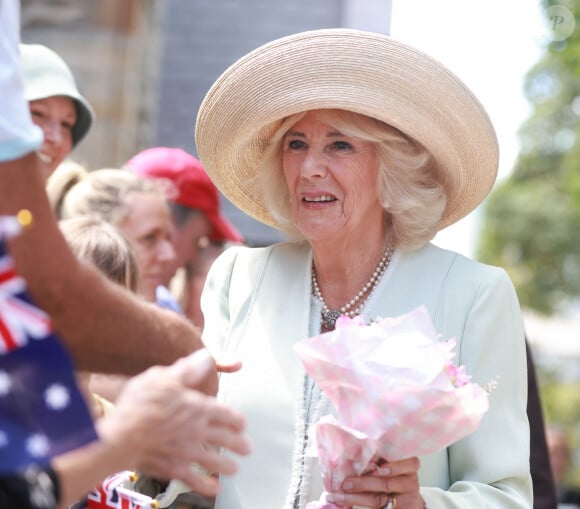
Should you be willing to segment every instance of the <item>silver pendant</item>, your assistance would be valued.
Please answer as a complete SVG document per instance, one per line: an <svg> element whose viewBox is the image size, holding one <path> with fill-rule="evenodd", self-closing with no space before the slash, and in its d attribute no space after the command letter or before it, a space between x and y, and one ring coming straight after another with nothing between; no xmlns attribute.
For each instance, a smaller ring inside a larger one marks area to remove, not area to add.
<svg viewBox="0 0 580 509"><path fill-rule="evenodd" d="M329 330L334 330L337 319L343 314L339 311L330 310L321 312L322 323L323 327Z"/></svg>

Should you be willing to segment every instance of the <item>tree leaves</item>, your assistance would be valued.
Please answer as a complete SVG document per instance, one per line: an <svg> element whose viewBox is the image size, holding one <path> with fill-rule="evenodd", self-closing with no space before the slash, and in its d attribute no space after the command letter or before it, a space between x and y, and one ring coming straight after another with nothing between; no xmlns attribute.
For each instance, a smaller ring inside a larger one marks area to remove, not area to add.
<svg viewBox="0 0 580 509"><path fill-rule="evenodd" d="M532 116L520 127L521 150L511 176L496 186L485 205L481 238L476 254L482 261L502 266L508 271L516 287L522 305L548 314L580 297L580 28L580 0L569 0L565 6L575 15L576 29L565 41L553 41L547 44L545 54L526 76L524 90L533 108ZM557 3L552 1L543 1L546 8Z"/></svg>

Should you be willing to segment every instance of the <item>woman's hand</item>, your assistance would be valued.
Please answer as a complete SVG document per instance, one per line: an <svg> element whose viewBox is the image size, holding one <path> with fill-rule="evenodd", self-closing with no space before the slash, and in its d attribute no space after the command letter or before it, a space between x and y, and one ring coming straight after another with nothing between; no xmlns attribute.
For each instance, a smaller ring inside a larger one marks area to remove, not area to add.
<svg viewBox="0 0 580 509"><path fill-rule="evenodd" d="M370 471L358 477L346 478L342 485L342 491L329 494L328 499L338 505L346 507L360 506L375 509L387 507L391 501L390 509L424 509L424 502L419 492L419 485L417 473L420 465L418 457L412 457L404 460L388 462L380 459Z"/></svg>

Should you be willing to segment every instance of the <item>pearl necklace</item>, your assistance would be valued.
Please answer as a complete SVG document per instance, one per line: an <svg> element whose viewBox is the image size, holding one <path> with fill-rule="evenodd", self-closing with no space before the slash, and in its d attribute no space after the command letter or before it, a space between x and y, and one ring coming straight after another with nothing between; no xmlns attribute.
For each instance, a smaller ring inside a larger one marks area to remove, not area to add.
<svg viewBox="0 0 580 509"><path fill-rule="evenodd" d="M389 246L385 251L378 264L375 270L368 281L358 293L347 303L338 310L330 310L325 302L319 287L314 264L312 268L312 292L314 296L320 300L322 304L321 317L321 326L325 331L334 330L337 319L343 314L351 318L360 314L371 293L378 284L390 263L393 252L393 248Z"/></svg>

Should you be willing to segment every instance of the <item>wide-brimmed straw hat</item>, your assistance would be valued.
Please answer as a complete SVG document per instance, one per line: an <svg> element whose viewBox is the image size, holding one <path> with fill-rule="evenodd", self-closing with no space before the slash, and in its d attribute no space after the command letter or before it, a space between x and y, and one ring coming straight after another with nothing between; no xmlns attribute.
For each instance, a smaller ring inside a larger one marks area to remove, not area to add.
<svg viewBox="0 0 580 509"><path fill-rule="evenodd" d="M89 130L95 117L94 111L88 102L80 93L73 75L67 64L56 52L41 44L20 44L20 50L21 66L23 78L25 98L30 101L56 96L65 96L71 98L75 105L77 116L76 122L72 129L73 146L75 146L82 140Z"/></svg>
<svg viewBox="0 0 580 509"><path fill-rule="evenodd" d="M440 229L456 222L477 207L491 190L497 175L499 152L494 128L482 105L463 82L438 61L418 50L384 35L349 29L323 29L296 34L267 43L238 60L219 77L207 94L199 110L196 127L196 145L202 163L218 188L229 200L249 215L271 226L278 227L265 205L261 188L252 181L271 136L284 118L293 114L314 109L343 109L375 118L397 128L427 148L436 160L439 175L447 193L447 204L439 225Z"/></svg>

